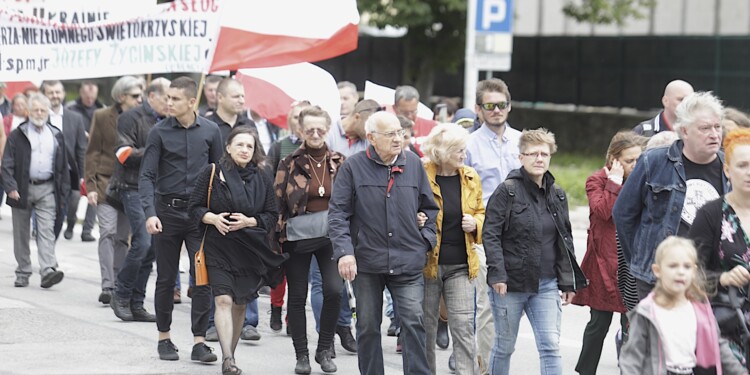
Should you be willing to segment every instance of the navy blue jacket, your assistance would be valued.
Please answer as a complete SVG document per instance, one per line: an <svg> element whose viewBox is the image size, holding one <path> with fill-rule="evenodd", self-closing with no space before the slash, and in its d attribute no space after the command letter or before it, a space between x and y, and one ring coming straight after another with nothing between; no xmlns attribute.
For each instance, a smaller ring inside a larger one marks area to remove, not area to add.
<svg viewBox="0 0 750 375"><path fill-rule="evenodd" d="M428 177L419 158L412 152L402 152L392 166L384 165L372 146L348 158L338 171L329 205L329 235L333 244L335 260L348 254L356 257L358 271L367 273L397 275L422 273L426 262L426 253L436 245L436 226L435 221L439 208L435 202ZM425 213L429 219L421 229L417 226L417 212ZM392 176L392 187L388 188Z"/></svg>

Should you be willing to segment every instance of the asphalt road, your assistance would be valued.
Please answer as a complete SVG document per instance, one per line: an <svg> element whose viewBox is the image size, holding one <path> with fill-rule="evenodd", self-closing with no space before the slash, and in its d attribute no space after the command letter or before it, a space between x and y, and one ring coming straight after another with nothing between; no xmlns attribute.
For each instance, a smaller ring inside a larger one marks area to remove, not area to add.
<svg viewBox="0 0 750 375"><path fill-rule="evenodd" d="M29 287L16 289L13 285L16 264L13 254L13 239L10 208L3 204L1 209L0 232L0 374L220 374L220 362L206 365L189 361L192 342L190 327L190 300L183 294L183 303L175 306L172 328L172 339L180 350L180 361L159 361L156 348L157 331L154 323L123 322L116 318L109 307L96 301L100 290L100 277L96 242L86 243L80 242L80 224L72 240L59 239L56 250L58 261L66 276L61 283L49 289L40 288L35 244L31 243L34 272ZM261 341L240 343L236 354L237 364L245 374L293 374L295 359L291 338L282 333L273 333L268 326L270 304L267 295L259 298ZM589 308L567 306L563 308L561 349L565 374L572 374L580 351L582 334L589 317ZM532 331L524 317L510 368L513 374L539 374L539 362ZM614 321L605 343L599 369L600 374L618 374L614 337L617 325ZM383 319L383 343L386 374L401 374L401 356L395 352L395 338L384 336L389 319ZM586 207L572 211L578 260L583 258L588 217ZM358 374L356 355L346 352L337 340L337 357L338 374ZM448 374L447 362L451 351L437 349L438 374ZM149 282L146 307L153 312L154 272ZM311 353L315 350L316 334L312 328L307 330ZM313 374L322 374L318 365L313 362ZM308 304L308 326L314 321ZM181 273L183 285L187 285L187 273ZM79 217L83 216L85 206L81 203ZM219 352L218 342L213 347Z"/></svg>

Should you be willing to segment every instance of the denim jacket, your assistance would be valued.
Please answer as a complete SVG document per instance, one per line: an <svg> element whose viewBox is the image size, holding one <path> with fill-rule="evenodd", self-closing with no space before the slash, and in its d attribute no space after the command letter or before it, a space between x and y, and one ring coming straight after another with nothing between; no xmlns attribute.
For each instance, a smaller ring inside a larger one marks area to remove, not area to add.
<svg viewBox="0 0 750 375"><path fill-rule="evenodd" d="M677 234L680 224L682 211L687 189L685 171L682 158L683 140L678 140L668 147L657 148L646 152L640 157L634 169L625 182L613 209L613 216L625 259L634 277L651 284L656 282L651 267L654 261L655 250L659 243L669 236ZM730 191L726 176L722 174L723 188L724 192ZM723 165L724 153L719 151L718 155Z"/></svg>

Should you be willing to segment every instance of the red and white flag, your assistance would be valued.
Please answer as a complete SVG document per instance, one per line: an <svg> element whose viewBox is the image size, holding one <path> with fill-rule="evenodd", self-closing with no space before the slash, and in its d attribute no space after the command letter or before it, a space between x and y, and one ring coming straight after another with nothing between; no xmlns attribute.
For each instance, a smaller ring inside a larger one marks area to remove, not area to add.
<svg viewBox="0 0 750 375"><path fill-rule="evenodd" d="M359 15L355 0L328 0L324 1L292 0L252 1L226 0L221 3L222 9L219 34L209 72L225 70L278 66L304 62L313 62L331 58L357 49Z"/></svg>
<svg viewBox="0 0 750 375"><path fill-rule="evenodd" d="M242 83L244 89L246 106L276 125L285 128L287 127L287 116L292 104L296 101L307 100L327 111L333 121L340 118L340 98L335 79L329 72L309 62L269 68L242 69L237 72L235 79Z"/></svg>

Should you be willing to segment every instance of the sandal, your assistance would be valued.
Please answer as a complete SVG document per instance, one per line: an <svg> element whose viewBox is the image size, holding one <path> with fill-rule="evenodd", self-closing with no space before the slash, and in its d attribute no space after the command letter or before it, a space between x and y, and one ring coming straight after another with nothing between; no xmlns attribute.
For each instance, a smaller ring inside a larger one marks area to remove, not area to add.
<svg viewBox="0 0 750 375"><path fill-rule="evenodd" d="M238 375L242 374L242 370L237 367L235 363L235 361L233 357L227 357L223 359L222 366L222 375Z"/></svg>

